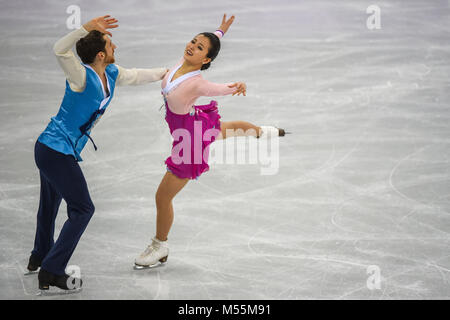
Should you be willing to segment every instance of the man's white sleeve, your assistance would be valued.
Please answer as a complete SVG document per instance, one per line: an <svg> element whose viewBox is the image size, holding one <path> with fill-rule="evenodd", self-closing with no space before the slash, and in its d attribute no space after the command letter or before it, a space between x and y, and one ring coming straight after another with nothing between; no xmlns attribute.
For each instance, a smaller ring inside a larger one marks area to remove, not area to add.
<svg viewBox="0 0 450 320"><path fill-rule="evenodd" d="M83 91L85 86L86 80L86 71L72 50L72 48L79 39L87 35L88 33L82 26L81 28L73 31L68 34L56 42L53 48L54 53L56 56L58 62L63 70L66 77L69 83L70 87L73 91L79 92Z"/></svg>
<svg viewBox="0 0 450 320"><path fill-rule="evenodd" d="M117 85L139 85L151 82L162 80L167 71L167 68L144 69L140 69L136 68L128 69L116 65L119 71L119 74L117 80Z"/></svg>

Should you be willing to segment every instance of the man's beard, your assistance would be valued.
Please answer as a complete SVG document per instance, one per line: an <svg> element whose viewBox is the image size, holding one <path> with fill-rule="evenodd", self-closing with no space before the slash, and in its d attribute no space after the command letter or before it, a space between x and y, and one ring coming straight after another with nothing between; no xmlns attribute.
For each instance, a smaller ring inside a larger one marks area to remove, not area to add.
<svg viewBox="0 0 450 320"><path fill-rule="evenodd" d="M115 59L113 55L107 55L105 58L105 64L111 64L115 62Z"/></svg>

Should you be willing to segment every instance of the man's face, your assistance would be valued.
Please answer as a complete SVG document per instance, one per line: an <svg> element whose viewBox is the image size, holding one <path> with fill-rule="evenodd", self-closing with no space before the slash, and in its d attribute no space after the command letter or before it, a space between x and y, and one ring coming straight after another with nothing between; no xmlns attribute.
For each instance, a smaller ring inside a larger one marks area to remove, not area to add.
<svg viewBox="0 0 450 320"><path fill-rule="evenodd" d="M104 61L105 64L111 64L115 62L114 51L117 48L115 44L113 43L112 42L108 35L104 35L104 38L106 41L105 49L106 53Z"/></svg>

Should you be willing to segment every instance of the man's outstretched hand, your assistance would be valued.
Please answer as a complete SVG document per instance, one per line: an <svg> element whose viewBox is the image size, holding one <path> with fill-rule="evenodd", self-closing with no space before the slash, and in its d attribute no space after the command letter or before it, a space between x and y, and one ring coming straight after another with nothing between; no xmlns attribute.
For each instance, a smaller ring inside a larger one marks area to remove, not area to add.
<svg viewBox="0 0 450 320"><path fill-rule="evenodd" d="M119 21L116 19L109 16L111 15L107 15L99 17L98 17L91 20L82 26L89 32L95 30L99 31L110 36L112 36L112 35L107 29L117 28L119 24L115 24Z"/></svg>

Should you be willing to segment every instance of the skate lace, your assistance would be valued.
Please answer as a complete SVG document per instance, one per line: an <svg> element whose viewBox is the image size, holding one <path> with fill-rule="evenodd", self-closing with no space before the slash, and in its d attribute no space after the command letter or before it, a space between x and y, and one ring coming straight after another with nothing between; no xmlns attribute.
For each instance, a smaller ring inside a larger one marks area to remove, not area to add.
<svg viewBox="0 0 450 320"><path fill-rule="evenodd" d="M148 246L145 250L142 255L148 255L152 253L158 249L158 245L154 242L152 242L152 244Z"/></svg>

